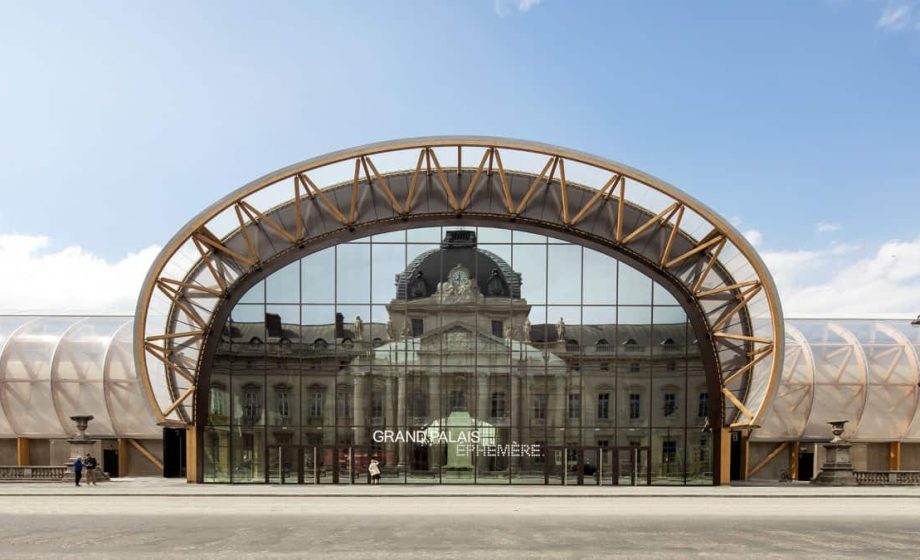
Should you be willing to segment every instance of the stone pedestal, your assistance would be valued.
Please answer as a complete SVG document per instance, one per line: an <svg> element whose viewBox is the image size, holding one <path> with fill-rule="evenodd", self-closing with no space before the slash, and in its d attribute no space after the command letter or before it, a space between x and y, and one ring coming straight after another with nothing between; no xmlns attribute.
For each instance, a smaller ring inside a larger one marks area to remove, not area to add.
<svg viewBox="0 0 920 560"><path fill-rule="evenodd" d="M812 480L812 484L824 486L856 486L857 484L854 473L854 469L850 459L850 452L851 444L845 442L840 436L847 421L827 422L832 426L834 437L830 443L822 445L826 451L826 458L820 473Z"/></svg>
<svg viewBox="0 0 920 560"><path fill-rule="evenodd" d="M97 440L89 438L85 434L89 421L93 419L92 415L71 416L71 418L75 423L79 434L75 438L67 440L70 445L69 457L65 463L67 469L63 477L63 481L72 483L75 479L75 474L73 468L76 457L84 457L88 453L93 453L95 450L95 444ZM95 481L97 482L110 480L107 474L103 472L102 464L99 457L96 457L97 462L97 466L95 470ZM84 466L83 476L83 480L86 481L86 470Z"/></svg>

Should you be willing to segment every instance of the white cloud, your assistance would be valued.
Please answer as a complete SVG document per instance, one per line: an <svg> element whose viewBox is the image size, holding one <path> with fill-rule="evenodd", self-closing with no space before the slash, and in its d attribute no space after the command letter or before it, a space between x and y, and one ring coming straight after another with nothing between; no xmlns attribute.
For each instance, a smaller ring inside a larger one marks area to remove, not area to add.
<svg viewBox="0 0 920 560"><path fill-rule="evenodd" d="M143 280L160 247L152 246L127 255L116 262L109 262L77 246L72 246L54 251L47 251L52 241L44 236L9 234L0 234L0 262L4 263L4 273L0 275L0 313L37 314L133 314L138 293Z"/></svg>
<svg viewBox="0 0 920 560"><path fill-rule="evenodd" d="M743 232L744 237L755 247L759 246L763 240L763 235L759 230L751 229Z"/></svg>
<svg viewBox="0 0 920 560"><path fill-rule="evenodd" d="M920 313L920 236L910 241L895 240L886 242L867 253L858 245L834 244L824 249L811 251L764 251L762 255L778 286L783 307L787 316L839 317L843 316L864 317L888 315L910 317Z"/></svg>
<svg viewBox="0 0 920 560"><path fill-rule="evenodd" d="M833 243L817 250L760 250L778 286L785 314L792 317L889 316L913 317L920 313L920 234L913 240L893 240L868 248L856 244ZM130 254L114 262L109 262L77 246L50 251L50 238L41 235L0 235L0 262L4 263L4 274L0 274L0 313L41 314L121 313L133 315L138 291L151 263L160 249L154 245ZM754 246L761 247L764 238L760 231L752 229L743 233Z"/></svg>
<svg viewBox="0 0 920 560"><path fill-rule="evenodd" d="M909 24L912 18L912 4L904 3L894 3L886 6L876 24L876 28L885 30L898 31L905 29Z"/></svg>
<svg viewBox="0 0 920 560"><path fill-rule="evenodd" d="M527 12L540 3L543 0L494 0L494 10L496 14L502 17L509 14L513 10L520 12Z"/></svg>
<svg viewBox="0 0 920 560"><path fill-rule="evenodd" d="M839 223L835 223L822 221L816 224L816 228L817 232L822 233L829 233L838 231L842 229L842 227Z"/></svg>

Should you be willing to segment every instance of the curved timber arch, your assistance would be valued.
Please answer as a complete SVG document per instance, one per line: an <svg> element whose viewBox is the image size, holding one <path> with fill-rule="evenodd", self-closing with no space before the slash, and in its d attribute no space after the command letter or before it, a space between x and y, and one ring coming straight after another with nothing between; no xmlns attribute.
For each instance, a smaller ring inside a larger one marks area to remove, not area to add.
<svg viewBox="0 0 920 560"><path fill-rule="evenodd" d="M723 405L720 416L724 426L739 429L758 427L782 372L784 334L781 308L771 276L753 248L730 224L701 203L671 185L622 164L580 152L532 142L483 137L433 137L379 143L325 155L281 169L240 188L202 212L178 232L157 257L142 287L135 322L135 359L154 412L162 423L195 423L194 397L211 341L219 338L222 321L247 287L287 263L326 246L388 230L429 225L487 225L543 233L602 250L650 275L674 294L687 311L702 346L711 346L711 366Z"/></svg>

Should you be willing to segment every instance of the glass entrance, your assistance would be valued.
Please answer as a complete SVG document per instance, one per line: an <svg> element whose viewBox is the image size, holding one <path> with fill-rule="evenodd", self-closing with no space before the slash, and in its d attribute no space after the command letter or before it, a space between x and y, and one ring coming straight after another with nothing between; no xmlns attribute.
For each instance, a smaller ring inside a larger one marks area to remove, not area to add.
<svg viewBox="0 0 920 560"><path fill-rule="evenodd" d="M302 470L299 463L300 454L297 447L288 445L276 445L268 447L266 451L268 463L268 482L276 484L293 484L302 482Z"/></svg>
<svg viewBox="0 0 920 560"><path fill-rule="evenodd" d="M629 446L615 448L614 472L612 477L613 485L651 485L651 447Z"/></svg>

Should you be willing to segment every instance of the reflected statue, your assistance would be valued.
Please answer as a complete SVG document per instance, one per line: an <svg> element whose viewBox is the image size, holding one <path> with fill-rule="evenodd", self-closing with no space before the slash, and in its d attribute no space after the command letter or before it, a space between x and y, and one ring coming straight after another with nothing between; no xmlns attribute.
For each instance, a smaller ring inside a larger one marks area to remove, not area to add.
<svg viewBox="0 0 920 560"><path fill-rule="evenodd" d="M513 339L514 329L510 322L509 322L505 324L504 329L504 338L509 341Z"/></svg>
<svg viewBox="0 0 920 560"><path fill-rule="evenodd" d="M564 319L561 316L556 325L557 335L557 340L564 341L566 336Z"/></svg>
<svg viewBox="0 0 920 560"><path fill-rule="evenodd" d="M528 343L530 342L531 323L528 318L525 318L522 327L522 336L521 338L523 342Z"/></svg>
<svg viewBox="0 0 920 560"><path fill-rule="evenodd" d="M427 282L424 277L423 271L419 270L412 281L409 291L409 297L414 298L421 298L429 296L429 288Z"/></svg>
<svg viewBox="0 0 920 560"><path fill-rule="evenodd" d="M386 325L386 332L388 339L392 341L397 339L397 334L395 330L393 325L392 320L388 319Z"/></svg>
<svg viewBox="0 0 920 560"><path fill-rule="evenodd" d="M491 296L502 296L507 294L505 280L501 276L499 271L497 268L493 268L489 279L486 286L486 295Z"/></svg>
<svg viewBox="0 0 920 560"><path fill-rule="evenodd" d="M355 341L363 341L363 322L360 316L356 316L353 327L354 331Z"/></svg>
<svg viewBox="0 0 920 560"><path fill-rule="evenodd" d="M412 327L410 318L406 317L404 320L403 329L403 334L406 339L412 338Z"/></svg>

